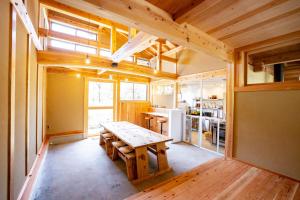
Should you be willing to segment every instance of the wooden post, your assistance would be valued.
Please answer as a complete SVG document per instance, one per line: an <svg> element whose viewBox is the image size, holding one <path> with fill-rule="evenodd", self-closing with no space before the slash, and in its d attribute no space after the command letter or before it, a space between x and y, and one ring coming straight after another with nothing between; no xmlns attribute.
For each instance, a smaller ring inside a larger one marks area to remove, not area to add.
<svg viewBox="0 0 300 200"><path fill-rule="evenodd" d="M117 49L117 35L116 28L117 27L113 26L111 28L111 41L110 46L111 54L113 54Z"/></svg>
<svg viewBox="0 0 300 200"><path fill-rule="evenodd" d="M101 38L100 40L101 31L101 27L99 27L98 30L97 35L98 33L97 38L98 42L97 40L98 43L97 50L97 55L100 56L101 40L100 42Z"/></svg>
<svg viewBox="0 0 300 200"><path fill-rule="evenodd" d="M162 63L161 58L162 46L161 42L157 42L156 44L157 46L157 50L156 48L157 52L157 56L156 69L157 71L161 71L161 65Z"/></svg>
<svg viewBox="0 0 300 200"><path fill-rule="evenodd" d="M137 34L137 30L134 28L129 28L129 35L128 39L129 41L133 39L136 35Z"/></svg>

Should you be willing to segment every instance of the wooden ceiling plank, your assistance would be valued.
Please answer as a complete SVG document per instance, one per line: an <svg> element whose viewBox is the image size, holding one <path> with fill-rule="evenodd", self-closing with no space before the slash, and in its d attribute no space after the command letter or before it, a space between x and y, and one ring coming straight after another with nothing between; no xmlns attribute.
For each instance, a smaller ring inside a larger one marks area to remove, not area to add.
<svg viewBox="0 0 300 200"><path fill-rule="evenodd" d="M190 11L192 9L195 7L196 7L204 1L205 0L193 0L187 4L182 8L179 10L174 14L173 14L172 18L175 20L179 18Z"/></svg>
<svg viewBox="0 0 300 200"><path fill-rule="evenodd" d="M224 43L210 36L204 32L187 25L180 26L170 18L166 12L145 1L134 1L122 0L118 1L104 0L99 1L97 0L75 1L67 0L58 0L61 2L78 8L82 8L86 12L94 13L94 15L100 16L114 20L127 25L127 26L136 28L140 30L168 40L196 51L205 52L211 55L226 61L232 62L232 48Z"/></svg>
<svg viewBox="0 0 300 200"><path fill-rule="evenodd" d="M204 1L180 16L175 19L176 22L181 24L182 23L188 23L198 15L205 12L219 3L223 1L221 0L206 0Z"/></svg>
<svg viewBox="0 0 300 200"><path fill-rule="evenodd" d="M260 29L263 26L267 25L267 24L276 22L277 20L281 20L290 16L294 15L298 13L300 13L300 8L297 8L295 9L280 15L274 17L267 20L262 21L246 28L230 34L224 36L220 38L220 40L224 40L238 35L241 34L245 33L249 31L252 31L256 29Z"/></svg>
<svg viewBox="0 0 300 200"><path fill-rule="evenodd" d="M207 31L208 34L211 34L218 31L223 29L234 24L258 14L268 9L270 9L283 3L289 0L274 0L272 1L267 3L255 9L245 13L242 15L227 22L221 25Z"/></svg>
<svg viewBox="0 0 300 200"><path fill-rule="evenodd" d="M117 31L122 31L128 33L128 27L124 25L95 15L91 14L93 12L85 12L76 8L69 6L69 4L63 4L57 1L51 0L39 0L40 4L48 9L68 15L83 20L93 23L98 24L104 27L110 28L114 26L119 30Z"/></svg>
<svg viewBox="0 0 300 200"><path fill-rule="evenodd" d="M300 38L300 31L296 31L294 32L282 35L275 37L262 41L261 41L254 43L241 47L237 48L236 50L237 52L241 51L245 51L247 52L252 51L258 49L269 47L280 44L283 44L290 41L299 40Z"/></svg>
<svg viewBox="0 0 300 200"><path fill-rule="evenodd" d="M112 55L112 58L114 62L119 62L127 57L128 57L136 53L140 52L144 50L153 44L157 37L144 32L139 32L135 37L126 43Z"/></svg>
<svg viewBox="0 0 300 200"><path fill-rule="evenodd" d="M92 69L104 69L110 71L123 73L136 75L145 77L154 78L165 79L169 79L173 80L177 79L177 75L172 73L160 72L154 73L153 69L142 66L136 65L136 64L124 61L119 63L118 67L112 67L112 60L103 57L95 56L90 56L91 61L89 65L85 63L85 54L54 51L38 51L37 56L37 60L38 64L45 66L59 66L63 67L67 66L72 67L76 67Z"/></svg>

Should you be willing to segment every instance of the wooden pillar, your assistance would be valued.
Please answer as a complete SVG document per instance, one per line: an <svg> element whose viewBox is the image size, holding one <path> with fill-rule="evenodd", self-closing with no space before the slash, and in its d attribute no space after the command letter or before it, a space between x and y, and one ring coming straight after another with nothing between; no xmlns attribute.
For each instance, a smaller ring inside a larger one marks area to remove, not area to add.
<svg viewBox="0 0 300 200"><path fill-rule="evenodd" d="M111 28L111 36L110 40L111 38L110 46L111 54L113 54L117 49L117 42L116 38L117 40L117 35L116 28L117 27L113 26Z"/></svg>
<svg viewBox="0 0 300 200"><path fill-rule="evenodd" d="M156 69L157 71L161 71L162 60L161 59L162 45L162 43L161 42L157 42L156 44L157 48L156 51L157 49L157 56Z"/></svg>
<svg viewBox="0 0 300 200"><path fill-rule="evenodd" d="M98 43L97 48L97 55L100 56L101 41L100 37L101 33L101 27L99 26L97 34L97 41L98 39L97 43L98 41L97 45Z"/></svg>
<svg viewBox="0 0 300 200"><path fill-rule="evenodd" d="M137 30L134 28L129 28L129 35L128 40L132 40L136 35L137 34Z"/></svg>

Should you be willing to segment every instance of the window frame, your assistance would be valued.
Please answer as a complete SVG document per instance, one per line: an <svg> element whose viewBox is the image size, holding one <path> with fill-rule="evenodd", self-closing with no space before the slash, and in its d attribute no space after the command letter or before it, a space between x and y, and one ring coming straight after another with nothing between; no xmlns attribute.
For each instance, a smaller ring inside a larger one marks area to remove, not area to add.
<svg viewBox="0 0 300 200"><path fill-rule="evenodd" d="M144 82L136 82L120 81L120 101L148 101L149 99L149 84ZM121 92L121 84L124 83L131 83L133 87L133 91L132 95L133 99L129 100L131 99L122 99ZM135 98L135 89L134 85L137 84L142 84L146 86L146 98L142 100L136 99Z"/></svg>

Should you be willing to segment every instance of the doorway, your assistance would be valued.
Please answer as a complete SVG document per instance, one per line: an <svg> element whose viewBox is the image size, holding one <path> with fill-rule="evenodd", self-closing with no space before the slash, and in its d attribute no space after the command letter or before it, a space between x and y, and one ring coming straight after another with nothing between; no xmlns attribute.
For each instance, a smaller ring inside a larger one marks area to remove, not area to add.
<svg viewBox="0 0 300 200"><path fill-rule="evenodd" d="M87 89L87 98L88 96L87 103L87 134L88 136L92 136L99 135L100 132L102 128L101 125L102 122L109 122L113 121L114 117L114 82L98 80L88 80Z"/></svg>

